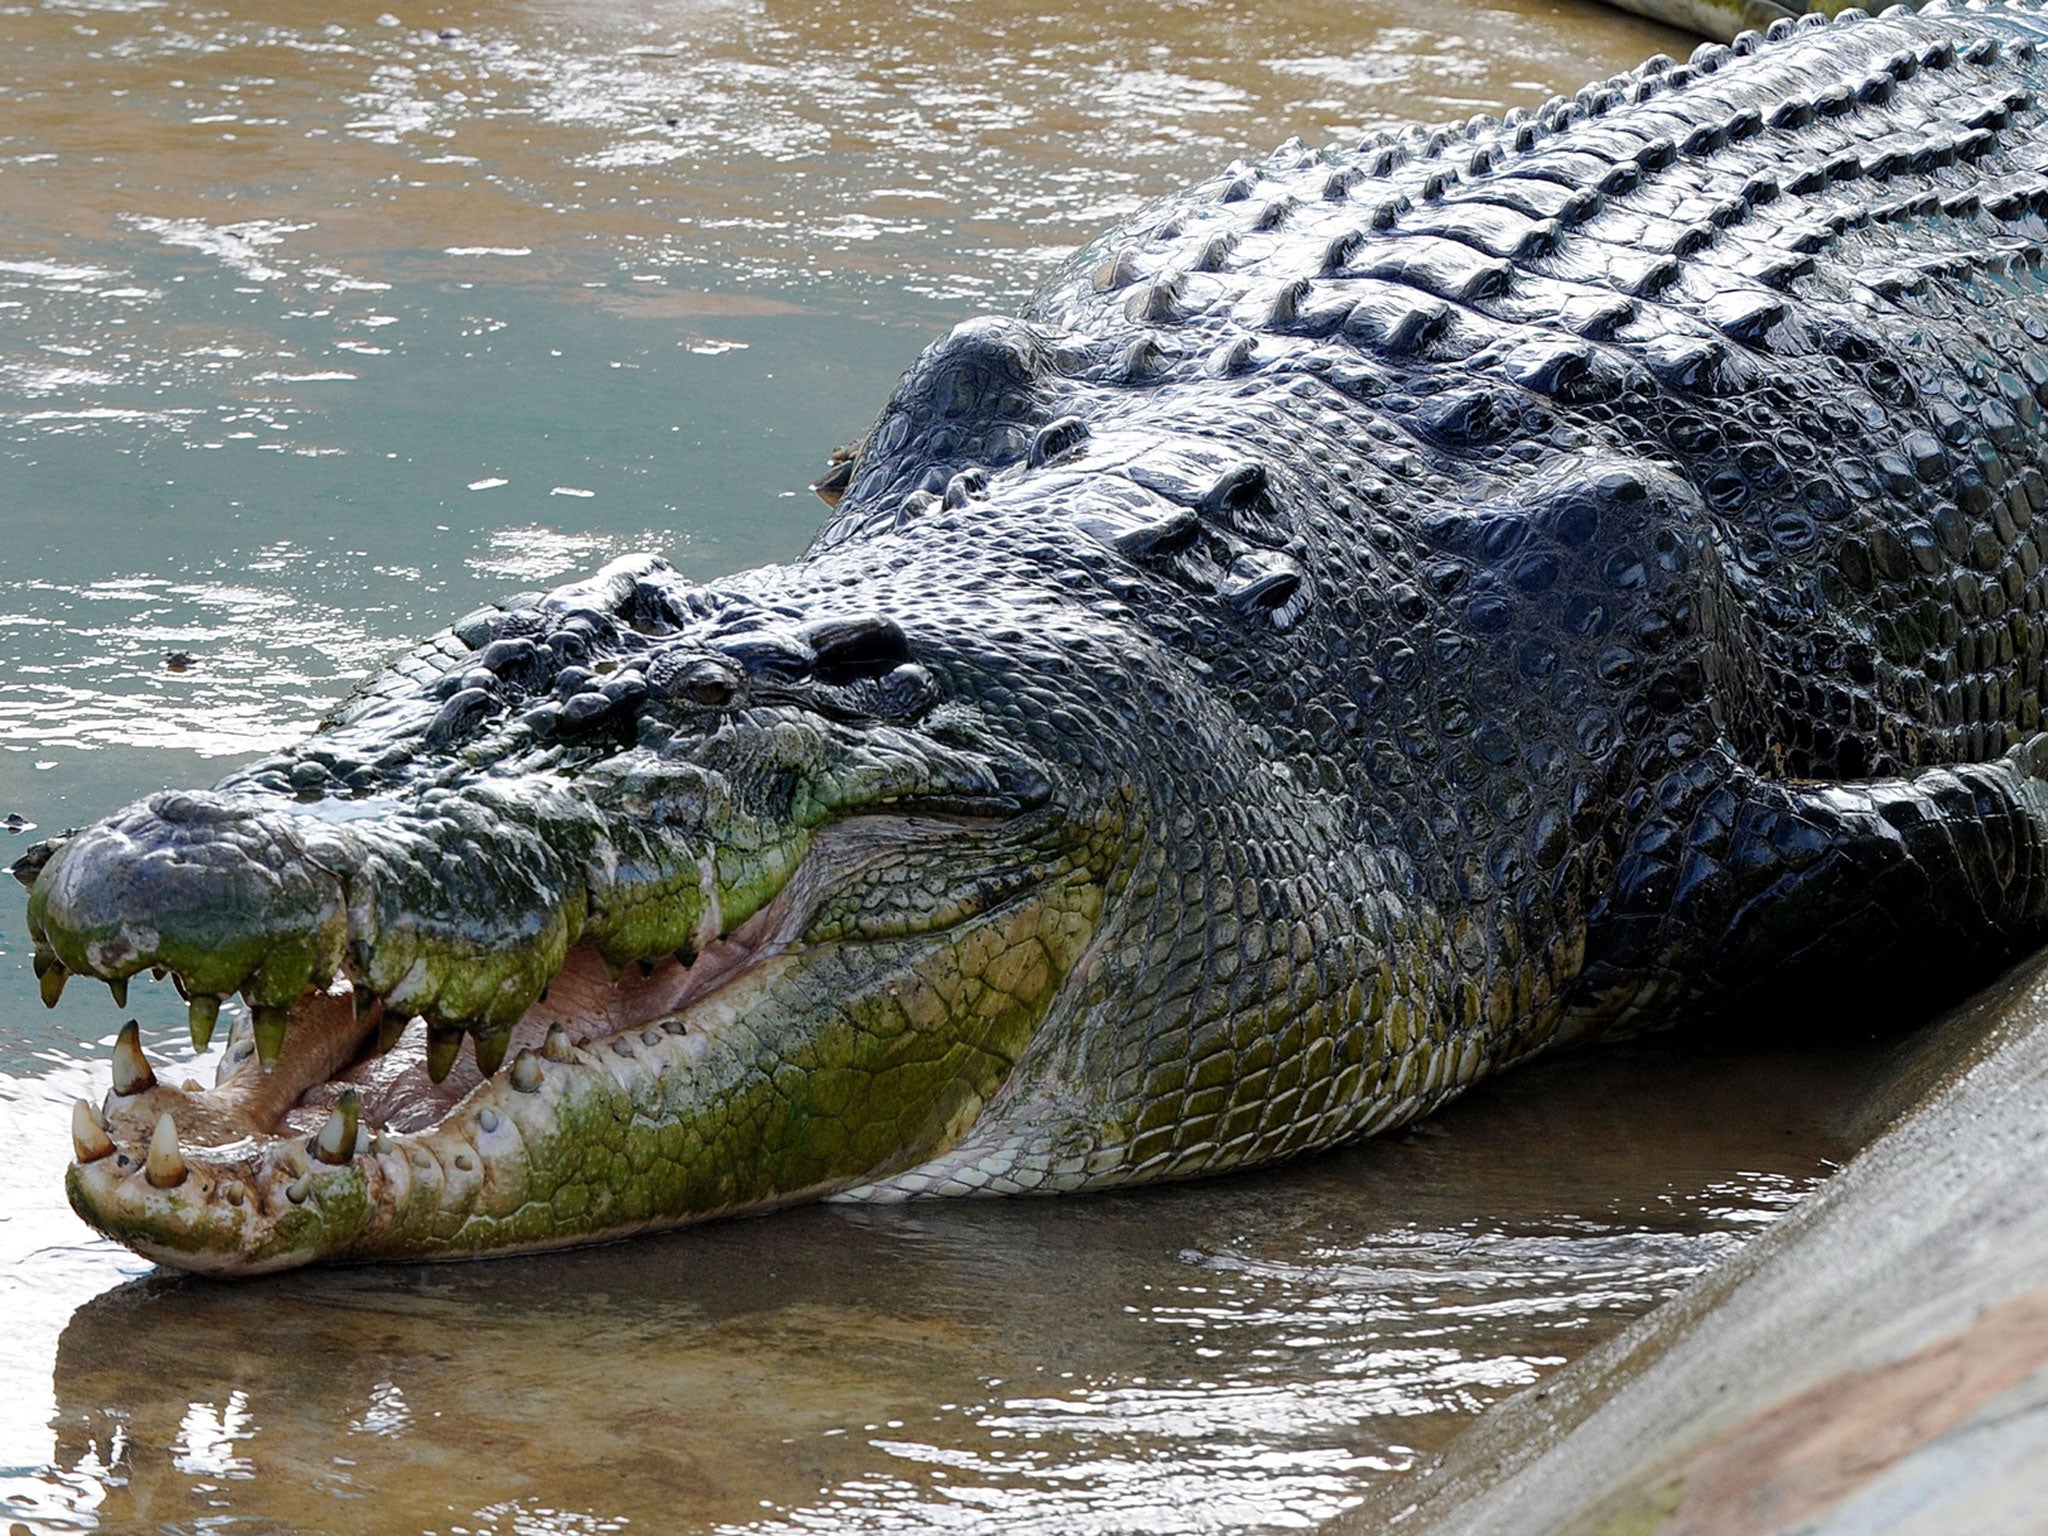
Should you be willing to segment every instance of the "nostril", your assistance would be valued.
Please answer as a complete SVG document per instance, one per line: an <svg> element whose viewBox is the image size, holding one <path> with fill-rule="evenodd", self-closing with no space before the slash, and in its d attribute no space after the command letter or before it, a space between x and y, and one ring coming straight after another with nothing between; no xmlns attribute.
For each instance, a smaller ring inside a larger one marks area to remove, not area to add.
<svg viewBox="0 0 2048 1536"><path fill-rule="evenodd" d="M184 792L171 791L159 794L145 802L146 810L166 824L181 826L194 826L234 819L233 814L205 796Z"/></svg>
<svg viewBox="0 0 2048 1536"><path fill-rule="evenodd" d="M9 872L26 889L32 889L42 870L76 832L73 828L58 836L31 844L16 861L9 866Z"/></svg>
<svg viewBox="0 0 2048 1536"><path fill-rule="evenodd" d="M822 621L807 627L802 634L816 655L815 670L821 682L842 684L864 678L880 678L909 660L908 639L896 621L877 615L859 615Z"/></svg>

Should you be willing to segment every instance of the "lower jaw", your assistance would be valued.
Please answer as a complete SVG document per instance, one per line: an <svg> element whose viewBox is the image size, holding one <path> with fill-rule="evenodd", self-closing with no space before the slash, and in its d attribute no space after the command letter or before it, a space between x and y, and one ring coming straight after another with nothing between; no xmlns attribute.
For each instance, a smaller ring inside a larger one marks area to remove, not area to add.
<svg viewBox="0 0 2048 1536"><path fill-rule="evenodd" d="M717 1049L708 1030L746 1006L744 980L726 995L642 1026L574 1042L559 1032L490 1080L451 1081L400 1111L451 1096L457 1101L415 1130L364 1123L352 1155L330 1164L303 1126L316 1100L339 1095L341 1080L325 1083L285 1117L286 1134L253 1135L214 1146L180 1147L174 1178L137 1147L71 1166L66 1193L87 1224L160 1263L201 1272L257 1274L319 1260L451 1258L569 1246L730 1213L748 1202L705 1200L700 1180L660 1166L681 1088ZM147 1123L192 1101L175 1090L154 1088L116 1104L125 1122Z"/></svg>
<svg viewBox="0 0 2048 1536"><path fill-rule="evenodd" d="M375 1018L357 1021L347 995L307 1001L309 1030L288 1029L278 1067L266 1075L249 1059L208 1095L152 1085L113 1102L114 1138L86 1126L66 1184L74 1209L93 1227L155 1260L181 1269L251 1275L315 1261L447 1259L565 1247L822 1197L924 1160L971 1124L1033 1035L1101 915L1102 888L1073 871L1029 887L955 926L892 938L799 945L813 906L801 882L691 966L629 973L623 985L566 966L543 1004L521 1021L508 1062L486 1079L467 1058L442 1086L426 1091L404 1045L387 1060L348 1061ZM362 1110L356 1137L337 1149L319 1131L332 1103L352 1087ZM589 1033L579 1042L549 1022L566 1011ZM236 1093L266 1108L256 1115L233 1113ZM860 1082L891 1084L889 1097L863 1097ZM144 1153L153 1126L170 1151Z"/></svg>
<svg viewBox="0 0 2048 1536"><path fill-rule="evenodd" d="M69 1202L87 1224L160 1263L209 1273L260 1273L317 1260L453 1257L571 1245L724 1213L728 1206L686 1211L641 1177L599 1185L577 1165L594 1149L611 1162L658 1158L662 1124L676 1114L670 1093L714 1049L710 1034L741 1011L781 962L796 919L777 906L685 966L672 959L613 978L594 951L574 951L550 985L550 997L515 1024L504 1064L486 1078L469 1051L436 1083L426 1069L425 1026L416 1020L387 1052L373 1054L381 1012L357 1014L346 982L333 994L308 993L293 1009L281 1056L271 1069L260 1066L246 1022L233 1035L214 1090L147 1084L135 1093L109 1095L104 1116L118 1142L88 1160L84 1143L66 1178ZM354 1134L323 1149L320 1136L346 1095L356 1099ZM153 1130L168 1118L178 1151L153 1159L147 1149Z"/></svg>
<svg viewBox="0 0 2048 1536"><path fill-rule="evenodd" d="M624 1221L573 1221L573 1196L565 1202L558 1166L552 1190L535 1189L541 1152L593 1122L631 1123L651 1107L653 1086L702 1052L702 1038L651 1028L607 1042L558 1045L559 1059L536 1059L531 1092L515 1088L507 1072L478 1087L450 1113L423 1130L365 1130L365 1143L341 1164L323 1161L311 1136L253 1137L218 1147L181 1148L177 1182L160 1189L148 1157L117 1152L71 1168L65 1188L86 1223L165 1265L208 1272L258 1274L316 1260L476 1253L586 1241L647 1226L658 1212L617 1212Z"/></svg>

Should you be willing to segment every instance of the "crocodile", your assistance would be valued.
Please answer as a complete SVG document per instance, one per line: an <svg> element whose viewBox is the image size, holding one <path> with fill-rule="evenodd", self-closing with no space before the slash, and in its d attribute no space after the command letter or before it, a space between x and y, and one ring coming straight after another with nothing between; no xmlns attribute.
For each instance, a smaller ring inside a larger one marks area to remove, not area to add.
<svg viewBox="0 0 2048 1536"><path fill-rule="evenodd" d="M1932 1004L2048 938L2048 737L2041 733L2048 504L2040 414L2048 398L2048 142L2037 4L1781 20L1525 109L1316 151L1296 140L1151 206L1073 256L1017 317L968 320L916 358L869 433L817 486L833 511L801 559L697 584L649 554L467 616L359 689L313 737L200 791L161 793L38 850L19 867L46 1002L72 978L170 977L203 1049L238 992L215 1086L170 1083L125 1027L105 1103L75 1106L68 1196L87 1223L166 1265L216 1272L544 1249L804 1201L1083 1191L1248 1168L1408 1123L1537 1050L1689 1020Z"/></svg>

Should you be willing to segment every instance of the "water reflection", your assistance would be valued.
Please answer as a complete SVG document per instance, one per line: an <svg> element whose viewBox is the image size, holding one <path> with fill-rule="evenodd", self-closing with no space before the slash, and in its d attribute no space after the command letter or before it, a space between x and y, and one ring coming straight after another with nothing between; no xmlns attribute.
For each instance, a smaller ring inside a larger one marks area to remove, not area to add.
<svg viewBox="0 0 2048 1536"><path fill-rule="evenodd" d="M179 581L135 575L80 582L32 581L23 593L35 612L0 617L17 628L50 629L14 669L14 683L0 699L0 743L88 751L111 746L187 748L209 757L256 752L309 732L346 680L372 667L391 647L364 630L358 618L314 609L286 587L292 567L323 558L313 547L284 542L253 552L243 572L285 578L280 582Z"/></svg>
<svg viewBox="0 0 2048 1536"><path fill-rule="evenodd" d="M844 1210L821 1207L601 1250L516 1262L312 1273L230 1287L163 1276L123 1284L75 1311L56 1350L56 1440L46 1516L84 1490L113 1527L198 1523L220 1509L255 1529L581 1530L628 1524L677 1531L1230 1531L1300 1528L1339 1510L1437 1444L1465 1417L1578 1353L1675 1289L1808 1189L1843 1148L1826 1123L1870 1058L1699 1060L1659 1047L1544 1064L1410 1135L1258 1177L1101 1199Z"/></svg>

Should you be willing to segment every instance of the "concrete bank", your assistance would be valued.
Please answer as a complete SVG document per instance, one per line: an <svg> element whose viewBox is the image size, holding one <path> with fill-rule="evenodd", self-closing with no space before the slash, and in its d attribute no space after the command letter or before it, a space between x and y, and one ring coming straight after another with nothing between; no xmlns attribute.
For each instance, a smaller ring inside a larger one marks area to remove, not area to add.
<svg viewBox="0 0 2048 1536"><path fill-rule="evenodd" d="M2016 1536L2048 1530L2048 961L2034 961L1905 1047L1899 1070L1866 1112L1891 1124L1828 1186L1719 1270L1548 1382L1495 1406L1430 1466L1329 1527L1334 1536L1760 1536L1778 1532L1812 1536Z"/></svg>

